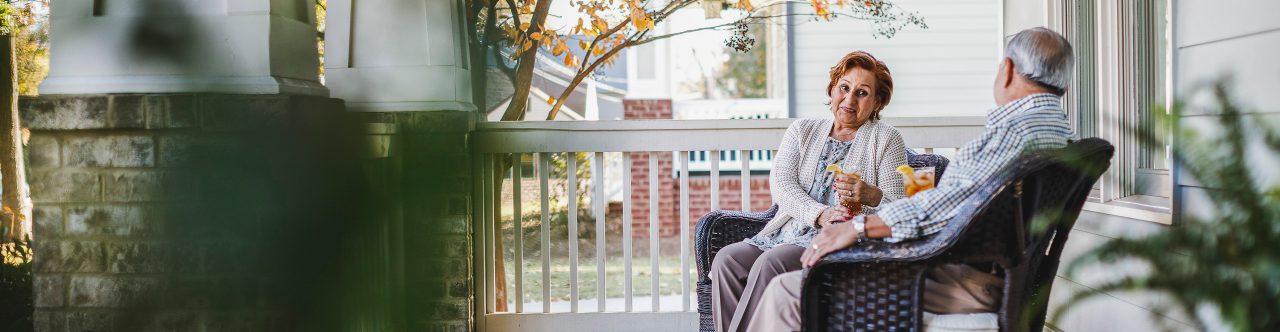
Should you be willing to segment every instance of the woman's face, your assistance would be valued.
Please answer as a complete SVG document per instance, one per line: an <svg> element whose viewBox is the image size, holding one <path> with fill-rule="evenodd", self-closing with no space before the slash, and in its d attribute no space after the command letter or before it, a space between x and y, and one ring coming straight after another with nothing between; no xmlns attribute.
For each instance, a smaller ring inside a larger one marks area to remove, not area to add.
<svg viewBox="0 0 1280 332"><path fill-rule="evenodd" d="M837 123L856 127L866 122L879 107L875 97L876 81L872 72L862 68L853 68L840 77L830 91L831 101L831 110Z"/></svg>

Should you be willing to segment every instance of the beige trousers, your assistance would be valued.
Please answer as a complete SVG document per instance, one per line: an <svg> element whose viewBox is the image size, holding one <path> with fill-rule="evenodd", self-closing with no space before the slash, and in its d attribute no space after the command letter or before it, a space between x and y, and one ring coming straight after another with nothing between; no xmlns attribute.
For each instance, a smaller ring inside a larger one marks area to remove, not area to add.
<svg viewBox="0 0 1280 332"><path fill-rule="evenodd" d="M801 266L799 259L805 248L793 245L779 245L767 251L762 251L753 245L745 242L739 242L722 248L713 260L709 273L712 283L712 308L715 327L717 332L736 331L744 331L762 297L765 288L774 277L785 272L799 270Z"/></svg>
<svg viewBox="0 0 1280 332"><path fill-rule="evenodd" d="M1000 278L965 265L942 265L926 273L925 293L923 299L925 311L938 314L962 314L997 311L999 307L1003 282ZM801 330L800 295L804 275L802 270L778 275L770 281L763 295L756 313L749 321L746 331L797 331Z"/></svg>

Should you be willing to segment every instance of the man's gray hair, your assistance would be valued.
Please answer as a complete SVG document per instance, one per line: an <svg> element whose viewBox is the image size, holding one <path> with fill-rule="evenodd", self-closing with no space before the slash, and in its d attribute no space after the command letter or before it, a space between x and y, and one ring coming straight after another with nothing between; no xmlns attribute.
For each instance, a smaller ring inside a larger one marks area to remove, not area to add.
<svg viewBox="0 0 1280 332"><path fill-rule="evenodd" d="M1072 47L1068 41L1059 34L1049 29L1041 27L1037 27L1020 31L1009 40L1005 50L1005 56L1012 60L1018 74L1022 75L1033 81L1054 89L1057 93L1065 92L1072 78L1074 59Z"/></svg>

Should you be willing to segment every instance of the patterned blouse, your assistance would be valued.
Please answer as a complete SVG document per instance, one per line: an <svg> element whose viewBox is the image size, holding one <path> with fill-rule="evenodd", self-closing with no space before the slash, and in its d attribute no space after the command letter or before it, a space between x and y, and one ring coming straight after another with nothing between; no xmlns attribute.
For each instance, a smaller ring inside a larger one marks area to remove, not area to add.
<svg viewBox="0 0 1280 332"><path fill-rule="evenodd" d="M822 202L827 205L836 205L839 197L831 194L831 189L834 179L834 173L826 171L826 166L843 160L848 153L853 142L844 142L828 137L818 162L814 167L818 168L814 173L811 186L808 193L815 201ZM802 223L795 222L786 224L778 233L768 234L759 234L747 241L762 250L768 250L778 245L789 244L806 247L819 230Z"/></svg>

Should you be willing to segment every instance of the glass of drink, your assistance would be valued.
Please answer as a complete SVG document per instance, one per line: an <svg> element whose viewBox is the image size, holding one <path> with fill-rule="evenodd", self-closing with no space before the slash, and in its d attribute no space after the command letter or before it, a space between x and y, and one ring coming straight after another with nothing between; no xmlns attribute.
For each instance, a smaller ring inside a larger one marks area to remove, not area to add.
<svg viewBox="0 0 1280 332"><path fill-rule="evenodd" d="M935 167L925 167L914 169L904 164L897 169L903 175L906 197L911 197L917 193L926 190L934 188L936 184Z"/></svg>
<svg viewBox="0 0 1280 332"><path fill-rule="evenodd" d="M858 200L851 197L845 197L841 196L839 199L840 204L847 209L854 215L859 214L862 210L862 205ZM826 170L834 173L835 175L850 178L856 181L861 180L861 176L859 172L855 171L845 172L839 164L831 164L826 169Z"/></svg>

